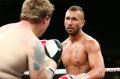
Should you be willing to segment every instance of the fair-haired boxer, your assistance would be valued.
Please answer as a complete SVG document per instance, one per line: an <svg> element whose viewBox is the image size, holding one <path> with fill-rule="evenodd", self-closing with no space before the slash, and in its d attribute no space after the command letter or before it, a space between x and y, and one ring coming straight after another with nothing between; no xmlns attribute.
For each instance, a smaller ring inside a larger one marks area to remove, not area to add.
<svg viewBox="0 0 120 79"><path fill-rule="evenodd" d="M25 0L22 7L20 17L21 20L19 22L7 24L3 26L0 27L0 79L22 79L22 78L24 71L30 70L29 71L29 75L31 79L52 79L54 74L53 73L57 66L56 62L50 58L45 54L45 50L43 46L39 40L38 37L41 37L44 33L48 27L52 14L54 10L54 5L51 4L49 0ZM46 58L47 56L47 60Z"/></svg>
<svg viewBox="0 0 120 79"><path fill-rule="evenodd" d="M82 8L78 6L74 5L72 6L70 6L68 10L66 12L64 20L65 28L65 29L69 36L64 42L63 40L62 46L63 50L62 54L61 59L65 68L67 72L67 74L60 77L59 79L103 79L105 74L105 70L103 57L101 52L100 45L97 40L92 37L84 32L82 29L83 25L84 27L85 21L84 16L84 12Z"/></svg>

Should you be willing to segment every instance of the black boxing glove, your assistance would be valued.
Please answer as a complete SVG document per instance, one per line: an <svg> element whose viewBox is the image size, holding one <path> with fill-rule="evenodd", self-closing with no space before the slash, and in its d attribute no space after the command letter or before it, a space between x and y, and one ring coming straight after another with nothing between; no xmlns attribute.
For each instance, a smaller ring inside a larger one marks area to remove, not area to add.
<svg viewBox="0 0 120 79"><path fill-rule="evenodd" d="M60 61L60 59L62 52L62 47L60 41L56 39L51 39L49 40L41 40L41 42L45 48L46 55L50 58L54 60L57 64L58 65Z"/></svg>

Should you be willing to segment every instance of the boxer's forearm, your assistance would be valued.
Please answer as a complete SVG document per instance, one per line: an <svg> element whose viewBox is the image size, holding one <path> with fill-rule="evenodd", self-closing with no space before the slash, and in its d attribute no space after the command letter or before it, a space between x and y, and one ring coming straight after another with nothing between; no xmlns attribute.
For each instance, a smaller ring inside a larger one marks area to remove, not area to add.
<svg viewBox="0 0 120 79"><path fill-rule="evenodd" d="M105 74L105 69L103 68L95 68L93 69L87 73L89 75L90 79L103 79Z"/></svg>
<svg viewBox="0 0 120 79"><path fill-rule="evenodd" d="M55 75L55 71L57 67L57 66L56 62L53 60L48 60L46 63L46 67L48 79L53 79L54 73Z"/></svg>

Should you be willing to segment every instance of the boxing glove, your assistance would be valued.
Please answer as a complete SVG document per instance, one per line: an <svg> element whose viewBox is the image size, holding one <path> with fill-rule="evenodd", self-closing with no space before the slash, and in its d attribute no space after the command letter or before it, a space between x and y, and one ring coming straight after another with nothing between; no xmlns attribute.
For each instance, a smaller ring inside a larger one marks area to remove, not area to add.
<svg viewBox="0 0 120 79"><path fill-rule="evenodd" d="M41 42L43 45L45 49L45 52L48 57L52 59L58 64L59 64L61 55L62 53L62 47L60 41L56 39L51 39L49 40L41 40Z"/></svg>
<svg viewBox="0 0 120 79"><path fill-rule="evenodd" d="M71 75L67 74L60 77L57 79L90 79L88 75L85 73L81 73L83 74L75 75Z"/></svg>
<svg viewBox="0 0 120 79"><path fill-rule="evenodd" d="M59 79L78 79L76 76L67 74L65 75L64 75L58 78Z"/></svg>

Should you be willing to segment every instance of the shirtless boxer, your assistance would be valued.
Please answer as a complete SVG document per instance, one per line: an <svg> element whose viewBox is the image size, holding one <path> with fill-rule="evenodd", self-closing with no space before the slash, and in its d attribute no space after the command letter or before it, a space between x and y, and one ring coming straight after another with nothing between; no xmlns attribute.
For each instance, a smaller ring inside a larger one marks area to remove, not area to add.
<svg viewBox="0 0 120 79"><path fill-rule="evenodd" d="M0 31L0 79L21 79L24 72L24 71L28 70L30 71L30 75L29 73L31 79L52 79L54 74L53 73L57 66L56 62L51 59L47 56L45 55L45 51L43 46L39 40L38 37L40 37L43 35L47 28L49 24L52 14L54 10L54 6L48 1L50 0L25 0L25 1L23 4L21 12L21 17L20 15L21 20L20 22L7 24L3 26L1 26Z"/></svg>
<svg viewBox="0 0 120 79"><path fill-rule="evenodd" d="M103 79L105 74L105 70L103 57L101 51L100 45L96 39L95 41L95 39L84 32L82 30L83 25L84 27L85 22L84 17L84 13L82 8L78 6L71 6L67 11L65 15L64 23L65 25L65 29L69 36L64 42L63 40L62 47L63 45L63 50L61 58L64 66L67 72L67 74L60 77L59 79Z"/></svg>

